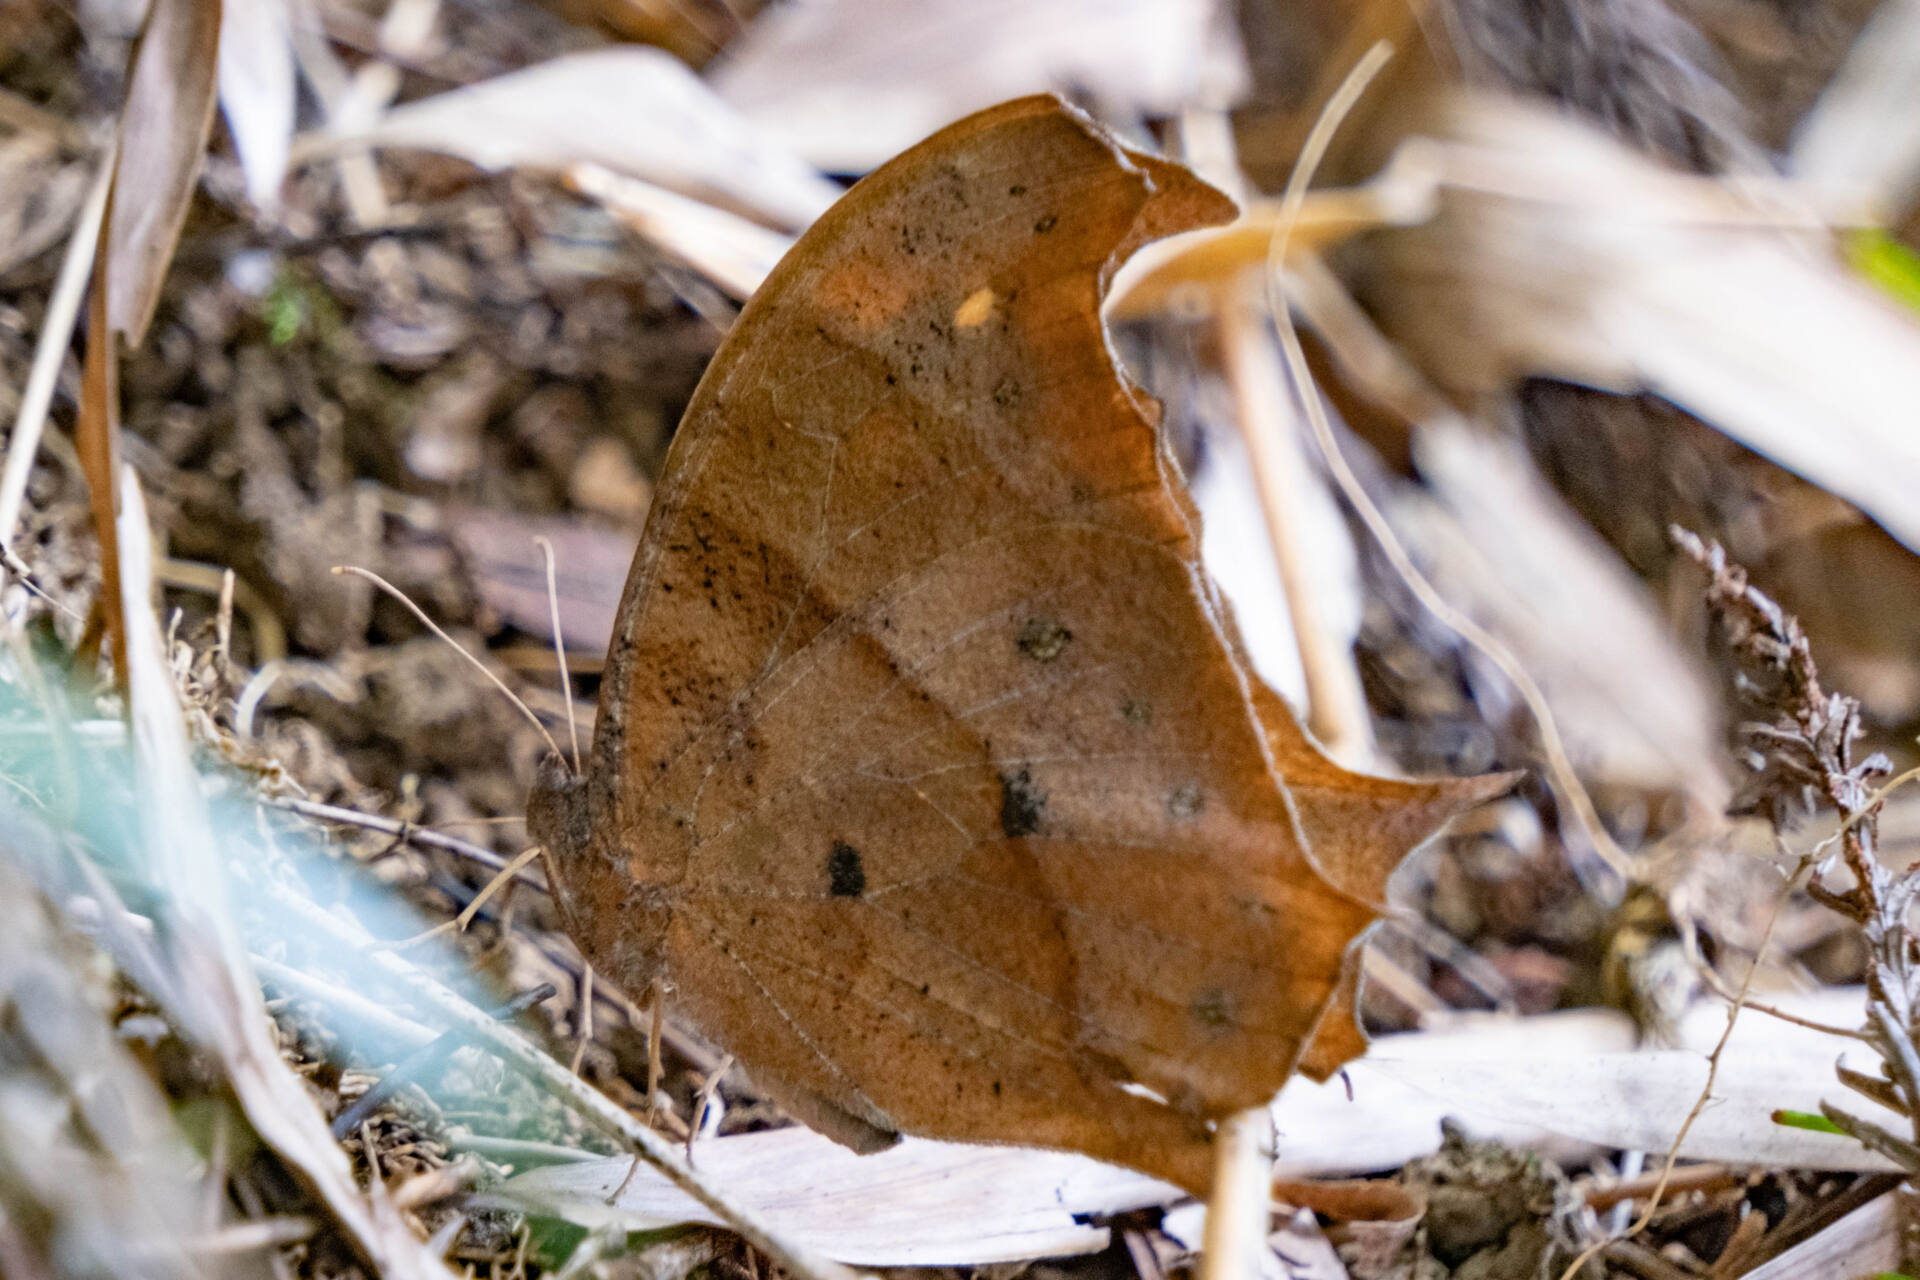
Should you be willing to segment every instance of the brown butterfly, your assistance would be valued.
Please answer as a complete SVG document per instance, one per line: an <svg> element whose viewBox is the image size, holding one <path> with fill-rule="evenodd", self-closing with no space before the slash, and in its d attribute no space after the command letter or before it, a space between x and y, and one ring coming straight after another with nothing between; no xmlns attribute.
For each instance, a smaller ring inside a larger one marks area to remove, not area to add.
<svg viewBox="0 0 1920 1280"><path fill-rule="evenodd" d="M1225 606L1200 565L1197 514L1157 434L1158 406L1115 367L1098 309L1111 271L1147 239L1230 219L1232 203L1178 167L1122 148L1079 113L1043 96L1011 102L953 125L861 181L801 239L743 311L697 391L673 443L612 635L591 759L582 778L549 759L529 807L567 925L597 969L632 991L664 979L676 1010L733 1054L795 1115L849 1146L876 1150L901 1133L1074 1148L1204 1190L1214 1122L1268 1101L1296 1067L1321 1077L1363 1047L1352 1009L1357 948L1401 856L1448 816L1506 785L1504 779L1403 782L1356 775L1328 761L1250 669Z"/></svg>

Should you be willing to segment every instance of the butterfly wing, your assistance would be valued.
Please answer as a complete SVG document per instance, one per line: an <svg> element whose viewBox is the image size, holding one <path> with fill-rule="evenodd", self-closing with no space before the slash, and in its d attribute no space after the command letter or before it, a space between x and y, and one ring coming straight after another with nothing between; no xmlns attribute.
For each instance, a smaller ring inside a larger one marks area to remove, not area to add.
<svg viewBox="0 0 1920 1280"><path fill-rule="evenodd" d="M1053 98L1012 102L952 126L861 182L813 227L745 309L690 405L669 456L610 646L589 779L550 787L530 808L550 849L568 921L597 967L631 986L665 975L678 1009L837 1137L877 1140L892 1131L1075 1148L1203 1187L1211 1120L1270 1099L1308 1049L1322 1071L1352 1050L1351 1012L1334 1009L1347 955L1402 852L1468 799L1462 789L1359 778L1325 760L1249 670L1199 561L1197 516L1156 434L1157 407L1116 368L1098 310L1108 274L1141 240L1230 218L1228 201L1178 168L1128 153ZM1288 785L1292 767L1318 798L1305 810Z"/></svg>

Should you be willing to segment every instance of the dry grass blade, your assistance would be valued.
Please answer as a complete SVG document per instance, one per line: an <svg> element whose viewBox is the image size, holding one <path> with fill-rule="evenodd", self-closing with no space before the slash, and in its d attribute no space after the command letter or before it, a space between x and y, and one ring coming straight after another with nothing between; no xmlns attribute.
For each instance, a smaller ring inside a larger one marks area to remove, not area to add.
<svg viewBox="0 0 1920 1280"><path fill-rule="evenodd" d="M214 106L221 6L208 0L155 0L133 56L95 272L76 446L89 484L94 525L102 556L101 614L111 642L117 676L126 679L127 659L117 532L118 515L119 340L137 344L151 320L203 158Z"/></svg>
<svg viewBox="0 0 1920 1280"><path fill-rule="evenodd" d="M1859 35L1848 58L1796 132L1790 156L1792 172L1818 188L1843 197L1866 195L1889 220L1896 220L1910 206L1920 184L1920 116L1911 110L1915 83L1920 83L1920 4L1912 0L1891 0L1881 5L1864 31Z"/></svg>
<svg viewBox="0 0 1920 1280"><path fill-rule="evenodd" d="M575 163L589 163L745 212L772 225L796 229L806 226L838 196L838 188L741 117L680 61L657 49L618 47L576 54L394 108L362 130L299 140L295 157L315 155L349 142L422 148L461 156L487 169L515 167L562 170Z"/></svg>
<svg viewBox="0 0 1920 1280"><path fill-rule="evenodd" d="M101 590L96 606L110 645L116 677L123 684L127 678L127 641L122 599L122 571L119 544L119 415L118 338L109 325L107 267L110 227L101 228L102 246L96 257L88 319L87 351L74 443L87 483L92 519L101 554Z"/></svg>
<svg viewBox="0 0 1920 1280"><path fill-rule="evenodd" d="M623 1142L680 1188L799 1280L853 1280L852 1272L791 1241L757 1212L738 1203L710 1174L687 1165L679 1150L599 1091L595 1090L512 1028L503 1027L478 1007L393 952L377 948L369 936L294 894L273 886L267 892L282 909L336 945L362 954L378 976L445 1020L448 1025L494 1053L547 1092L572 1107L597 1128Z"/></svg>
<svg viewBox="0 0 1920 1280"><path fill-rule="evenodd" d="M218 80L220 102L245 176L248 196L260 209L273 208L287 169L295 121L296 93L295 68L287 0L222 0L223 19L219 42Z"/></svg>
<svg viewBox="0 0 1920 1280"><path fill-rule="evenodd" d="M1352 1071L1358 1091L1383 1075L1422 1091L1471 1120L1535 1126L1614 1149L1666 1152L1682 1137L1678 1150L1684 1158L1788 1168L1886 1171L1893 1165L1842 1136L1775 1124L1771 1116L1779 1109L1814 1109L1820 1095L1832 1092L1834 1058L1843 1051L1862 1065L1871 1061L1862 1046L1847 1047L1819 1033L1770 1019L1744 1016L1729 1041L1713 1083L1715 1101L1683 1135L1680 1128L1709 1077L1705 1053L1713 1048L1713 1032L1724 1030L1725 1009L1703 1006L1685 1021L1685 1048L1638 1051L1602 1043L1556 1045L1549 1033L1551 1019L1526 1019L1537 1041L1482 1048L1470 1056L1410 1056L1421 1042L1388 1037ZM1883 1123L1898 1123L1897 1115L1863 1102L1860 1109ZM1858 1000L1858 992L1842 990L1825 1002L1828 1007Z"/></svg>
<svg viewBox="0 0 1920 1280"><path fill-rule="evenodd" d="M567 183L576 190L602 202L634 231L701 274L734 299L742 301L751 296L792 244L792 238L725 210L621 174L598 164L578 163L567 169Z"/></svg>
<svg viewBox="0 0 1920 1280"><path fill-rule="evenodd" d="M26 489L63 360L69 348L81 302L85 296L106 207L114 165L114 155L110 150L99 162L95 180L71 234L69 244L47 304L28 377L8 442L4 472L0 474L0 544L10 545L21 514Z"/></svg>
<svg viewBox="0 0 1920 1280"><path fill-rule="evenodd" d="M247 1118L261 1138L291 1164L320 1195L355 1247L385 1275L401 1280L423 1280L446 1273L382 1196L363 1197L347 1161L302 1082L280 1058L227 894L227 871L191 759L186 729L156 618L148 601L152 582L149 526L137 481L129 470L122 478L123 509L119 532L123 571L123 606L128 623L128 678L137 785L142 801L149 878L167 902L166 957L178 974L176 1013L191 1036L218 1056Z"/></svg>

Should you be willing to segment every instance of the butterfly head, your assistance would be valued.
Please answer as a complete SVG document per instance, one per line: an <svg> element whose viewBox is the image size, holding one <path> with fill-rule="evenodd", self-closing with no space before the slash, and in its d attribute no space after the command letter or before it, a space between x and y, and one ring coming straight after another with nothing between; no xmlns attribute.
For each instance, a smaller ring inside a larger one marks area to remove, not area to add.
<svg viewBox="0 0 1920 1280"><path fill-rule="evenodd" d="M640 882L632 875L630 854L621 847L618 825L607 818L608 807L598 796L592 774L578 774L559 756L550 752L542 761L528 799L527 824L531 837L543 848L546 874L563 923L596 968L628 991L643 991L654 979L665 977L664 944L672 916L665 888Z"/></svg>

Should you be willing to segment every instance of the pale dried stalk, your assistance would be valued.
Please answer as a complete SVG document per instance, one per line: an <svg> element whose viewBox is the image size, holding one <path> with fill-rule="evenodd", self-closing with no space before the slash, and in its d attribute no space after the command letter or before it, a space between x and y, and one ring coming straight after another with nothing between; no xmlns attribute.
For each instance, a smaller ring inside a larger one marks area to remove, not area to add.
<svg viewBox="0 0 1920 1280"><path fill-rule="evenodd" d="M90 276L112 180L116 150L110 145L98 162L95 178L77 219L47 305L33 359L9 441L4 473L0 473L0 545L11 545L63 358L67 353Z"/></svg>
<svg viewBox="0 0 1920 1280"><path fill-rule="evenodd" d="M1295 635L1306 687L1308 727L1330 756L1349 767L1365 769L1372 761L1374 741L1365 696L1351 650L1328 622L1306 561L1297 496L1302 486L1314 482L1307 471L1293 412L1287 400L1285 376L1262 317L1237 296L1222 296L1218 323L1227 375L1235 395L1239 419Z"/></svg>

